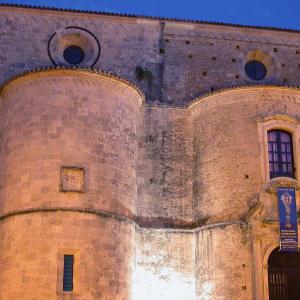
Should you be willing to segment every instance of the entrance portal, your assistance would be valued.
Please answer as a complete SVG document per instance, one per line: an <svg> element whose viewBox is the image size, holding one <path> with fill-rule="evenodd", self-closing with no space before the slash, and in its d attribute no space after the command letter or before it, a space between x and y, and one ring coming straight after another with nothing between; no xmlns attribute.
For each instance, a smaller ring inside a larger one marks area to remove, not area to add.
<svg viewBox="0 0 300 300"><path fill-rule="evenodd" d="M279 252L279 248L276 248L270 255L268 259L268 272L269 294L269 300L300 300L300 253Z"/></svg>

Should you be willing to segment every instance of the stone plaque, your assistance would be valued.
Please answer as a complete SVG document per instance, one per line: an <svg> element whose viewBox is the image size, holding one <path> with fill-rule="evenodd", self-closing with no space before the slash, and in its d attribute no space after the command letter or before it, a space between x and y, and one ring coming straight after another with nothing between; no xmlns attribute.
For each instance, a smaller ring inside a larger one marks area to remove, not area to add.
<svg viewBox="0 0 300 300"><path fill-rule="evenodd" d="M61 167L60 180L60 190L63 192L84 192L84 178L85 176L84 169L79 167Z"/></svg>

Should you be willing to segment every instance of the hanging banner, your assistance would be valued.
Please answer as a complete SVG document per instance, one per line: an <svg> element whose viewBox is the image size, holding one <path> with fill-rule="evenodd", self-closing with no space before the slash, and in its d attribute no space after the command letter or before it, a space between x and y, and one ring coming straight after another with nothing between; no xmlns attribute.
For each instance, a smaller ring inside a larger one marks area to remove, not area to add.
<svg viewBox="0 0 300 300"><path fill-rule="evenodd" d="M296 203L295 190L292 188L278 188L278 205L280 225L280 251L291 252L298 252L298 231L297 214Z"/></svg>

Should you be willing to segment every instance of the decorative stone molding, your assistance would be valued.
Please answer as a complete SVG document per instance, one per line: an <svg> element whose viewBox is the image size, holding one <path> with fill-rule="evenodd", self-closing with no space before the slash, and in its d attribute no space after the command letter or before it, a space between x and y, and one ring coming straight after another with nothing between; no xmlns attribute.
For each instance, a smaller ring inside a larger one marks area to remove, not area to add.
<svg viewBox="0 0 300 300"><path fill-rule="evenodd" d="M76 46L83 50L84 54L84 59L76 66L83 67L92 67L96 63L99 58L101 50L99 41L94 34L83 28L78 27L74 26L69 26L65 28L60 30L59 30L52 35L48 43L48 53L51 60L55 66L60 65L70 65L64 58L63 53L65 49L69 46Z"/></svg>
<svg viewBox="0 0 300 300"><path fill-rule="evenodd" d="M270 180L263 188L267 193L272 194L277 194L277 189L281 187L287 187L294 188L299 191L300 187L297 180L291 178L283 177L278 177Z"/></svg>
<svg viewBox="0 0 300 300"><path fill-rule="evenodd" d="M63 192L79 192L83 193L84 192L85 184L85 171L83 168L79 167L75 167L71 166L73 167L61 167L60 176L60 191Z"/></svg>
<svg viewBox="0 0 300 300"><path fill-rule="evenodd" d="M292 124L298 124L299 122L299 120L292 116L290 116L286 114L277 114L275 113L274 115L270 115L264 116L257 118L257 122L261 122L276 121L284 121L288 122Z"/></svg>
<svg viewBox="0 0 300 300"><path fill-rule="evenodd" d="M263 84L270 82L272 82L279 77L279 70L280 66L273 56L259 49L257 49L246 53L241 53L237 61L239 65L239 70L242 77L247 81L253 83L258 83L257 81L253 80L247 76L246 72L245 71L245 67L246 63L252 60L255 60L260 62L266 67L267 73L265 78L258 82Z"/></svg>
<svg viewBox="0 0 300 300"><path fill-rule="evenodd" d="M296 118L287 114L269 114L271 115L264 116L257 118L258 133L259 137L260 151L261 168L262 184L269 186L265 189L270 193L277 192L277 188L280 184L282 185L287 184L287 186L298 186L297 181L291 178L284 177L276 178L270 180L269 162L268 153L268 142L267 131L274 129L282 129L287 131L291 133L292 135L293 144L294 162L296 170L295 175L297 180L299 178L300 174L298 168L300 165L299 155L294 155L299 152L300 147L299 143L300 133L300 124Z"/></svg>
<svg viewBox="0 0 300 300"><path fill-rule="evenodd" d="M261 279L260 286L262 286L263 294L264 299L269 299L269 294L268 275L268 259L273 250L279 246L277 241L273 239L273 240L268 241L265 245L265 248L263 253L262 254L262 263L263 267L262 270L262 274L263 278Z"/></svg>
<svg viewBox="0 0 300 300"><path fill-rule="evenodd" d="M272 100L273 101L287 101L295 103L300 104L300 88L297 86L284 86L260 84L254 84L252 85L238 86L221 89L214 92L203 95L194 99L188 107L192 114L196 113L198 110L202 110L210 108L223 106L237 103L251 101L255 101L259 99L262 101Z"/></svg>
<svg viewBox="0 0 300 300"><path fill-rule="evenodd" d="M125 87L130 89L139 96L139 105L145 102L145 94L134 84L118 76L106 71L90 68L85 68L62 66L58 66L56 67L46 67L35 69L21 73L12 77L3 83L0 87L0 96L6 93L10 93L15 92L16 87L10 90L10 86L12 83L29 82L29 84L34 84L34 80L33 82L32 79L44 79L50 76L78 76L79 83L85 83L84 76L85 75L91 78L98 79L104 78L108 80L123 84ZM90 85L90 79L89 82Z"/></svg>
<svg viewBox="0 0 300 300"><path fill-rule="evenodd" d="M264 206L261 202L257 202L255 206L252 207L246 215L245 218L248 221L257 220L255 219L260 219L264 214Z"/></svg>

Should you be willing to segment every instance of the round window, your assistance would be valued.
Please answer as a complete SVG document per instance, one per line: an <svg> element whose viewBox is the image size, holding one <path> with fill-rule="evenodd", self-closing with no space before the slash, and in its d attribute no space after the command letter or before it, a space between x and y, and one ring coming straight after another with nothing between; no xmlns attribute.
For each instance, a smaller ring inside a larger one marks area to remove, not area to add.
<svg viewBox="0 0 300 300"><path fill-rule="evenodd" d="M63 56L67 63L75 65L81 63L84 59L84 54L83 50L79 47L74 45L71 45L66 48L63 53Z"/></svg>
<svg viewBox="0 0 300 300"><path fill-rule="evenodd" d="M252 60L248 62L247 62L245 66L245 72L248 77L253 80L258 81L259 81L265 78L267 73L267 70L264 64L256 60Z"/></svg>

